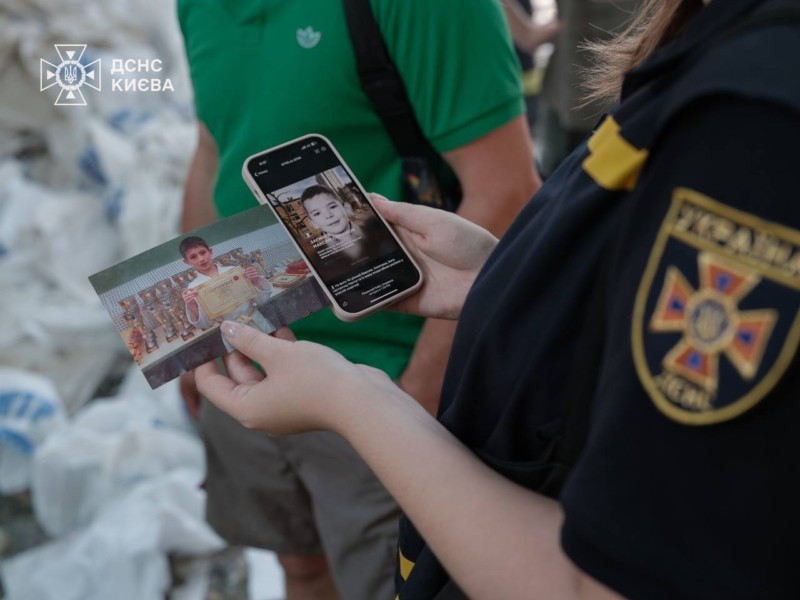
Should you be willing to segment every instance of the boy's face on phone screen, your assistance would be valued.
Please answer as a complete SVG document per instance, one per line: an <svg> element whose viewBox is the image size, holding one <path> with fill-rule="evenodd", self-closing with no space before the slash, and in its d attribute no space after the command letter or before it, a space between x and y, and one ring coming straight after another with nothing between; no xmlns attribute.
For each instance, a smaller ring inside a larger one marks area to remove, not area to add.
<svg viewBox="0 0 800 600"><path fill-rule="evenodd" d="M326 233L333 234L338 234L342 233L348 229L350 225L350 220L346 209L342 202L336 197L329 194L318 194L303 201L304 207L313 223L320 229Z"/></svg>
<svg viewBox="0 0 800 600"><path fill-rule="evenodd" d="M420 274L388 228L379 217L348 170L324 139L309 137L257 156L247 161L247 169L337 304L347 313L361 313L383 300L401 293L413 287L419 282Z"/></svg>

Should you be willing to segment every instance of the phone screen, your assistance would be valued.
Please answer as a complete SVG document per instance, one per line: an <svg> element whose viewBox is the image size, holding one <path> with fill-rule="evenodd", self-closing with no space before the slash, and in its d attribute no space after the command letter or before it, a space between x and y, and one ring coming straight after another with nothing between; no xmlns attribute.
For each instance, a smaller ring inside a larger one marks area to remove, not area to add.
<svg viewBox="0 0 800 600"><path fill-rule="evenodd" d="M384 222L380 219L353 176L324 137L308 136L294 142L252 157L246 164L247 170L341 310L347 313L358 314L416 286L420 280L420 273Z"/></svg>

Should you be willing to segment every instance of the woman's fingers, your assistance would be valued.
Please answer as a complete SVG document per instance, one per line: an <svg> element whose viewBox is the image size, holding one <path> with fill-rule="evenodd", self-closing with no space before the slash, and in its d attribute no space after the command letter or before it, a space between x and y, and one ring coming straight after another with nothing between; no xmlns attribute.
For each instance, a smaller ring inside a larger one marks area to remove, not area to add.
<svg viewBox="0 0 800 600"><path fill-rule="evenodd" d="M292 342L297 341L297 338L289 327L284 326L274 331L271 335L276 338Z"/></svg>
<svg viewBox="0 0 800 600"><path fill-rule="evenodd" d="M291 346L293 342L288 341L268 335L254 328L232 321L224 321L221 326L222 333L230 345L246 356L255 360L268 372L270 362L282 358Z"/></svg>
<svg viewBox="0 0 800 600"><path fill-rule="evenodd" d="M256 383L264 379L264 374L253 365L251 359L236 351L225 356L223 360L229 377L236 383Z"/></svg>
<svg viewBox="0 0 800 600"><path fill-rule="evenodd" d="M215 399L221 396L228 397L237 384L232 380L226 376L221 374L215 361L213 360L198 367L194 370L196 384L199 392L204 396L210 399Z"/></svg>
<svg viewBox="0 0 800 600"><path fill-rule="evenodd" d="M240 383L228 376L221 374L215 362L211 361L195 369L195 375L198 389L201 394L213 402L218 408L234 417L247 427L255 426L258 422L259 414L258 406L253 404L253 391L259 382L253 381Z"/></svg>
<svg viewBox="0 0 800 600"><path fill-rule="evenodd" d="M438 217L441 212L433 208L411 204L404 202L392 202L381 196L376 194L371 194L371 197L376 207L384 218L392 224L406 229L414 233L421 235L425 235L431 228L433 223Z"/></svg>
<svg viewBox="0 0 800 600"><path fill-rule="evenodd" d="M227 340L237 351L224 358L228 372L228 376L220 374L218 367L213 361L198 367L195 371L198 389L221 409L231 414L244 423L248 421L252 422L251 407L247 406L248 395L254 386L264 381L264 375L250 363L250 359L255 360L268 371L270 367L280 369L281 359L293 342L276 339L253 328L235 322L225 321L220 328Z"/></svg>

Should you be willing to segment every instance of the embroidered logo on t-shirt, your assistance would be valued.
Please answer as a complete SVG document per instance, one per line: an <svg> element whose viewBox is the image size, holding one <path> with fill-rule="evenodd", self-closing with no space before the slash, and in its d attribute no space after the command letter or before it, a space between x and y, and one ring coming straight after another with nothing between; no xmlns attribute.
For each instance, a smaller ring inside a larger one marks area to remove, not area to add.
<svg viewBox="0 0 800 600"><path fill-rule="evenodd" d="M298 44L305 49L311 49L317 46L321 38L321 32L315 31L312 26L308 26L303 29L297 29L296 35Z"/></svg>
<svg viewBox="0 0 800 600"><path fill-rule="evenodd" d="M659 233L637 295L632 326L632 345L637 372L650 397L662 412L678 422L697 425L717 423L739 415L759 403L781 378L795 354L800 338L800 232L758 218L681 187L674 192L672 205Z"/></svg>

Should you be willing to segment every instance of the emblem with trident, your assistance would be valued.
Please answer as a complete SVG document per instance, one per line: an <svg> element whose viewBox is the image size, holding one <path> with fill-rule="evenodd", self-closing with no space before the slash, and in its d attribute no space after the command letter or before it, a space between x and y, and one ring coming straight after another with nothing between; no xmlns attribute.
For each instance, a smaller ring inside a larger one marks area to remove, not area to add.
<svg viewBox="0 0 800 600"><path fill-rule="evenodd" d="M78 78L78 69L76 65L72 64L65 64L63 71L63 78L66 83L72 86Z"/></svg>
<svg viewBox="0 0 800 600"><path fill-rule="evenodd" d="M42 91L57 84L61 89L54 105L87 105L81 89L84 84L93 89L101 91L101 60L99 59L85 65L81 63L81 59L86 49L86 44L54 44L60 59L60 63L55 65L43 59L40 62L40 87Z"/></svg>

